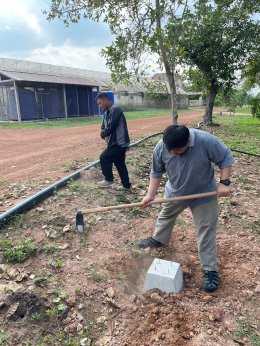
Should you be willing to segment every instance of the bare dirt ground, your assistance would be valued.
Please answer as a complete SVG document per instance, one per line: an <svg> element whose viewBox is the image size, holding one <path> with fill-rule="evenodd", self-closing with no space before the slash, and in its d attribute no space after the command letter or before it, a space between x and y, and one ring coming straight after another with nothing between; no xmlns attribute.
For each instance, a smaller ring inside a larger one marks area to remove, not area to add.
<svg viewBox="0 0 260 346"><path fill-rule="evenodd" d="M99 137L100 129L100 125L91 125L73 128L41 129L0 129L0 175L8 182L13 183L17 181L25 181L42 178L47 178L47 180L60 178L65 175L64 168L67 164L78 160L81 164L98 160L99 155L104 145L104 141ZM170 116L163 116L154 118L129 121L129 130L132 143L136 139L162 130L172 122ZM193 111L179 115L179 122L182 124L196 125L202 118L204 111L204 109Z"/></svg>
<svg viewBox="0 0 260 346"><path fill-rule="evenodd" d="M127 155L127 163L133 184L133 193L125 194L112 188L103 190L97 189L96 182L102 178L99 168L93 168L82 174L80 180L73 182L26 213L16 218L2 229L0 236L0 345L17 346L95 346L227 346L260 345L259 314L260 275L259 256L259 205L260 201L259 186L259 159L235 153L236 162L232 178L232 197L220 199L220 212L218 238L218 253L221 282L220 288L210 295L202 290L202 274L198 260L192 218L188 209L183 213L176 224L171 241L167 247L157 250L138 250L135 244L138 240L151 235L160 206L142 210L137 208L85 215L86 234L80 235L75 232L75 215L78 209L138 202L146 192L148 183L152 150L159 137L155 137L130 150ZM154 258L159 258L180 263L184 274L184 289L178 294L166 294L156 289L143 293L143 286L146 273ZM47 163L41 162L42 171L33 171L33 177L38 176L36 180L22 179L12 183L13 176L10 170L10 179L1 182L0 209L4 210L21 198L25 198L49 184L54 175L48 173ZM59 156L53 162L57 170L57 175L65 174L61 169L62 160L58 162ZM148 132L157 132L166 126L160 117L158 126ZM86 156L86 144L78 158L79 162ZM93 154L96 160L102 144L100 145ZM67 160L74 161L73 148ZM85 136L86 127L78 130L82 130L81 139ZM213 129L216 136L222 127ZM69 138L65 134L65 140L69 146ZM163 193L163 183L159 195ZM130 124L130 131L134 130Z"/></svg>

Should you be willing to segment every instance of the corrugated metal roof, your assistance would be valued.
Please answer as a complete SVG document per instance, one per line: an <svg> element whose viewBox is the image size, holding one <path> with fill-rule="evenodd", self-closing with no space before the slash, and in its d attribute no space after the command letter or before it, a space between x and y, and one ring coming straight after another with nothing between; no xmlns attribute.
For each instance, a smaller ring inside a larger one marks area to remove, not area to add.
<svg viewBox="0 0 260 346"><path fill-rule="evenodd" d="M22 81L41 82L48 83L67 84L80 85L97 86L101 85L98 82L90 79L71 76L66 76L46 74L33 73L29 72L14 71L0 70L0 73L9 78L18 81Z"/></svg>

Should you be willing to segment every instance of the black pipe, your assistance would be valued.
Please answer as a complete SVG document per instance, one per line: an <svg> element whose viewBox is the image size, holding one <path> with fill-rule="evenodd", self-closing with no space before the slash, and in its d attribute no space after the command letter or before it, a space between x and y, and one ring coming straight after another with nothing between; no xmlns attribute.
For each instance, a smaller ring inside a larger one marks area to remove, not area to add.
<svg viewBox="0 0 260 346"><path fill-rule="evenodd" d="M17 214L19 214L29 209L39 202L51 195L55 191L60 188L64 187L68 181L72 180L76 180L80 178L80 174L82 171L90 169L90 168L98 165L100 161L98 160L80 169L68 176L51 185L43 190L34 195L12 208L5 212L0 215L0 226L7 222L10 218ZM145 140L163 134L163 132L158 132L143 138L140 140L130 145L129 148L135 147L136 146ZM245 154L260 157L260 155L244 152L234 149L230 149Z"/></svg>
<svg viewBox="0 0 260 346"><path fill-rule="evenodd" d="M39 202L51 195L55 191L63 187L71 180L75 180L79 179L82 169L79 170L53 184L39 192L17 205L5 212L0 215L0 226L5 223L12 217L25 211L29 209ZM83 168L84 169L88 169L98 164L99 160L94 162Z"/></svg>
<svg viewBox="0 0 260 346"><path fill-rule="evenodd" d="M230 150L232 150L232 151L244 154L251 156L257 157L260 158L260 155L247 152L231 148Z"/></svg>
<svg viewBox="0 0 260 346"><path fill-rule="evenodd" d="M27 210L31 208L44 199L51 195L55 191L63 187L71 180L76 180L80 178L80 173L85 170L87 170L99 164L100 160L97 160L86 166L78 170L77 171L53 184L27 199L10 209L0 215L0 226L6 223L10 218ZM156 133L142 139L130 145L129 148L136 146L141 142L152 137L159 135L160 133Z"/></svg>

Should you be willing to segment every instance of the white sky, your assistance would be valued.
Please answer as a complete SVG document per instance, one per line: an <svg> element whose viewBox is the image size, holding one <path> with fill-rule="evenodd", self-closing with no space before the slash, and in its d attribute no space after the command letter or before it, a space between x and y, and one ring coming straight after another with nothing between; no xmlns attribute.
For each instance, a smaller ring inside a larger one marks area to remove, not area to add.
<svg viewBox="0 0 260 346"><path fill-rule="evenodd" d="M77 24L72 24L67 28L60 19L48 22L42 12L45 9L49 9L50 0L0 0L0 57L19 59L52 64L103 71L109 71L105 64L105 59L99 55L100 50L111 43L112 37L107 26L102 23L95 23L91 21L82 20Z"/></svg>

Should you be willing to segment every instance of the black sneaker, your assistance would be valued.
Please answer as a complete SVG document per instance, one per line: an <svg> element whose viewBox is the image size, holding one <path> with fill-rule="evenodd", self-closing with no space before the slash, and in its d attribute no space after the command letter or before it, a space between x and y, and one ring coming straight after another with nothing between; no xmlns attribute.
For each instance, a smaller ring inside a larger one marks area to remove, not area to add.
<svg viewBox="0 0 260 346"><path fill-rule="evenodd" d="M149 248L147 247L153 248L157 248L165 245L157 241L151 237L148 238L144 239L139 242L138 245L139 248Z"/></svg>
<svg viewBox="0 0 260 346"><path fill-rule="evenodd" d="M208 292L212 292L216 290L217 289L219 285L219 281L218 274L216 271L204 271L204 290Z"/></svg>

